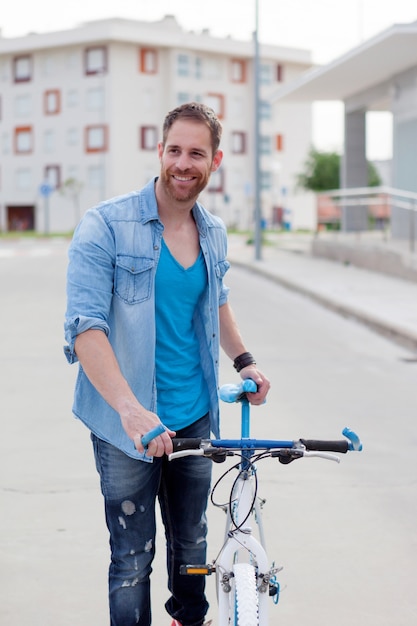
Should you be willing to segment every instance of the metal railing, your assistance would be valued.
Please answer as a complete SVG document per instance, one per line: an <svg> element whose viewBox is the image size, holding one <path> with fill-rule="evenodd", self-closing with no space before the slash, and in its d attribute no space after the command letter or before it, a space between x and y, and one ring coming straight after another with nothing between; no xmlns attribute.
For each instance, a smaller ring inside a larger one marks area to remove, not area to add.
<svg viewBox="0 0 417 626"><path fill-rule="evenodd" d="M385 239L408 241L410 252L415 252L416 246L417 220L417 193L405 191L385 186L332 190L317 194L317 216L318 232L325 229L339 229L342 233L380 231Z"/></svg>

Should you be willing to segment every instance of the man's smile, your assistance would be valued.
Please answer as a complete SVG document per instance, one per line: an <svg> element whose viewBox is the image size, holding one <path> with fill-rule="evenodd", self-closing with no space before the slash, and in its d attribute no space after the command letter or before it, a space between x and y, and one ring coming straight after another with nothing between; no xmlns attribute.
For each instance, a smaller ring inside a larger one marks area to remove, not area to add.
<svg viewBox="0 0 417 626"><path fill-rule="evenodd" d="M192 180L196 177L192 176L186 176L188 177L183 176L173 175L172 177L176 180L180 181L181 182L187 182Z"/></svg>

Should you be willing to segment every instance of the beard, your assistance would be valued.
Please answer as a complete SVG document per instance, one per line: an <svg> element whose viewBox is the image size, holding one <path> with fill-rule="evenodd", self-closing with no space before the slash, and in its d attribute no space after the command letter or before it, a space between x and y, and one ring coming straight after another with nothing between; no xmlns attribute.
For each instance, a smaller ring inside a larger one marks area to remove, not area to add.
<svg viewBox="0 0 417 626"><path fill-rule="evenodd" d="M189 173L182 173L170 172L162 167L160 174L160 182L166 193L172 200L179 202L189 202L192 200L196 200L199 195L209 183L210 173L202 174L199 171L197 174ZM177 181L172 177L176 175L185 177L188 176L195 176L192 181L183 186L182 187L181 182Z"/></svg>

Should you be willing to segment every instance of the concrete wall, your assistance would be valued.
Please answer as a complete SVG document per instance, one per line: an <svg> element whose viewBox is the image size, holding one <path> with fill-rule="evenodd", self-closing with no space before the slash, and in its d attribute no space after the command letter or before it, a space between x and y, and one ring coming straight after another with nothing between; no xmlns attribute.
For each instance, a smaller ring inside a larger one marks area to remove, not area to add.
<svg viewBox="0 0 417 626"><path fill-rule="evenodd" d="M322 239L319 237L313 240L311 250L313 256L329 259L347 265L351 264L355 266L414 282L417 282L417 259L416 255L409 254L406 250L402 251L388 248L388 245L374 245L368 242L362 243L360 241L354 242L348 242L336 237L333 241Z"/></svg>

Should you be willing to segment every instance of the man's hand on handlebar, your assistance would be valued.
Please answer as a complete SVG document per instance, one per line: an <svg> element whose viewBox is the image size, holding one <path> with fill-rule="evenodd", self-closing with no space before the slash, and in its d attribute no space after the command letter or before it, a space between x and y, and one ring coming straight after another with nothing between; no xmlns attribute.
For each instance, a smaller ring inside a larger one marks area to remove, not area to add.
<svg viewBox="0 0 417 626"><path fill-rule="evenodd" d="M142 454L146 451L147 456L161 457L165 454L169 455L172 451L172 439L176 433L164 427L156 414L146 409L136 402L126 402L120 413L121 420L126 433L133 442L134 446L138 452ZM146 437L145 444L141 438Z"/></svg>
<svg viewBox="0 0 417 626"><path fill-rule="evenodd" d="M146 456L162 457L164 454L169 455L172 451L172 438L175 437L175 432L165 428L162 433L152 438L144 447L143 440L143 435L137 434L134 439L135 448L141 453L146 452ZM149 433L145 433L146 436Z"/></svg>
<svg viewBox="0 0 417 626"><path fill-rule="evenodd" d="M256 383L257 387L257 392L247 392L247 397L250 403L254 405L261 405L266 401L266 397L269 391L270 387L270 382L268 378L261 372L257 368L255 364L251 364L244 368L240 371L240 375L243 380L250 378Z"/></svg>

